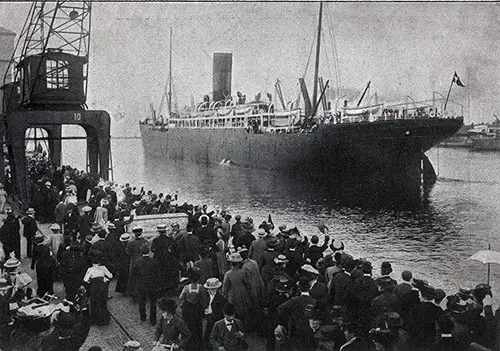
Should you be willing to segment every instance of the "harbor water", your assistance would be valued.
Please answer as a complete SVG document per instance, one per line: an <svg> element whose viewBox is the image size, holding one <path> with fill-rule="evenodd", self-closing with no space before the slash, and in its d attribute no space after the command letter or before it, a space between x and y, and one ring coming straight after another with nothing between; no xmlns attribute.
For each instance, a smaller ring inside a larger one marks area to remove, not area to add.
<svg viewBox="0 0 500 351"><path fill-rule="evenodd" d="M472 152L466 149L434 148L427 153L439 177L424 205L412 210L387 209L382 206L361 206L365 200L369 204L371 193L356 194L357 198L351 198L351 189L301 180L288 175L268 171L244 169L228 165L201 165L182 161L145 157L140 139L116 140L112 140L113 176L115 183L123 184L127 182L158 192L171 193L178 192L180 203L207 204L212 207L218 205L234 214L241 214L243 218L252 217L257 225L271 215L275 225L285 224L289 227L297 226L302 233L308 235L319 234L317 224L324 223L329 227L330 236L344 241L347 251L355 256L370 259L378 271L382 261L391 261L397 279L401 271L407 269L413 272L414 276L426 279L434 286L442 288L448 293L454 293L459 287L470 288L487 280L487 266L477 262L466 259L477 251L490 248L500 251L500 177L500 158L498 153L484 153ZM64 143L63 162L80 168L84 168L85 152L85 143L73 141ZM491 265L491 282L494 291L500 291L500 266ZM499 296L494 296L494 301L500 302Z"/></svg>

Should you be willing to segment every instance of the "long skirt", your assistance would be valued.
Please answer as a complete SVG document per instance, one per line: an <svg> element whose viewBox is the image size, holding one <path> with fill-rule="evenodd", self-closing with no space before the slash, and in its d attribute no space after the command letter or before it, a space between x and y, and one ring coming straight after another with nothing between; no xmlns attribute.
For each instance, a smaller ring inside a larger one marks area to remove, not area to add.
<svg viewBox="0 0 500 351"><path fill-rule="evenodd" d="M108 285L103 278L92 278L90 281L89 293L90 299L90 316L92 324L101 325L105 325L109 324L110 317L109 312L107 308L107 303Z"/></svg>

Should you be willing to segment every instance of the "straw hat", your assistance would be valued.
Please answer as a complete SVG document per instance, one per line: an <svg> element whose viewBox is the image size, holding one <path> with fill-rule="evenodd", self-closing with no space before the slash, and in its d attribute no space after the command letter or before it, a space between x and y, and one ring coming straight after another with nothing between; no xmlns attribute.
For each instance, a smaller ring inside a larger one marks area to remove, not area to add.
<svg viewBox="0 0 500 351"><path fill-rule="evenodd" d="M131 235L127 233L125 233L121 235L119 239L121 242L125 242L130 240L131 239Z"/></svg>
<svg viewBox="0 0 500 351"><path fill-rule="evenodd" d="M84 212L89 212L93 209L89 206L87 205L83 207L82 210Z"/></svg>
<svg viewBox="0 0 500 351"><path fill-rule="evenodd" d="M286 263L290 261L286 258L286 257L285 255L281 254L274 258L274 260L275 264Z"/></svg>
<svg viewBox="0 0 500 351"><path fill-rule="evenodd" d="M222 285L222 283L218 280L220 279L213 277L215 278L208 278L204 285L205 288L208 289L216 289L221 287Z"/></svg>
<svg viewBox="0 0 500 351"><path fill-rule="evenodd" d="M35 214L35 212L34 208L28 208L27 213L29 215Z"/></svg>
<svg viewBox="0 0 500 351"><path fill-rule="evenodd" d="M21 265L20 261L14 256L13 256L7 260L4 264L4 268L15 268Z"/></svg>

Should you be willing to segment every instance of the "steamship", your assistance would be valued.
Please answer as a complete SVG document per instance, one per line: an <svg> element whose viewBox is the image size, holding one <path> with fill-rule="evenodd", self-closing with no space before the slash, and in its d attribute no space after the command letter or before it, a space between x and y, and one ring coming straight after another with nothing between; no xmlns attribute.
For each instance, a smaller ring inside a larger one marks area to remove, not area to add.
<svg viewBox="0 0 500 351"><path fill-rule="evenodd" d="M324 99L325 84L318 84L317 68L314 79L314 93L311 102L304 81L299 80L305 105L303 109L293 103L265 101L256 97L255 101L246 102L241 95L233 98L225 98L231 90L232 53L215 53L213 57L213 100L207 97L190 112L169 113L169 119L163 120L154 116L140 123L143 144L146 154L154 154L162 157L185 160L206 164L229 163L234 166L318 175L324 176L331 181L343 179L355 180L361 184L371 184L378 188L385 188L389 191L406 191L420 194L422 179L435 180L435 174L425 152L435 145L453 135L464 124L461 116L445 116L446 112L435 106L432 100L420 102L350 106L345 103L340 109L324 108L321 114L317 113L319 105L328 106ZM319 99L315 88L320 86ZM316 54L316 66L320 55ZM320 42L318 30L318 47Z"/></svg>

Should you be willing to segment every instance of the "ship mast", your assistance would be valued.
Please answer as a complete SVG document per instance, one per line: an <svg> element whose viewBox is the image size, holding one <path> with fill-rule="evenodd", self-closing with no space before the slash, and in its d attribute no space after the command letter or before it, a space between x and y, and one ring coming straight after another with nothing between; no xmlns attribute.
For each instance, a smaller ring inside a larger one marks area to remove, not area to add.
<svg viewBox="0 0 500 351"><path fill-rule="evenodd" d="M169 80L168 100L168 108L169 118L172 118L172 27L170 27L170 38L169 59L169 77L168 82Z"/></svg>
<svg viewBox="0 0 500 351"><path fill-rule="evenodd" d="M312 99L313 105L313 111L317 110L316 106L318 103L317 99L318 85L319 64L320 50L321 38L322 16L323 3L321 2L320 1L319 16L318 22L317 39L316 48L315 69L314 76L313 95ZM314 112L310 117L312 118L314 116Z"/></svg>

